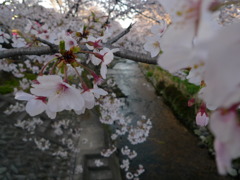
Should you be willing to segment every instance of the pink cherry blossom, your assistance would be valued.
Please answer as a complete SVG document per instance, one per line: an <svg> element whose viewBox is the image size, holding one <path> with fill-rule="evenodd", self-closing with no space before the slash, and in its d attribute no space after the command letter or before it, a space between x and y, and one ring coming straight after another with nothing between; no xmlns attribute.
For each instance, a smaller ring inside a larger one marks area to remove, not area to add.
<svg viewBox="0 0 240 180"><path fill-rule="evenodd" d="M221 142L217 140L215 140L214 143L214 148L216 152L216 158L215 156L216 161L219 174L224 175L225 175L232 169L231 166L231 157L227 148L227 144Z"/></svg>
<svg viewBox="0 0 240 180"><path fill-rule="evenodd" d="M194 105L195 103L195 98L192 98L188 100L188 107L190 107Z"/></svg>
<svg viewBox="0 0 240 180"><path fill-rule="evenodd" d="M118 49L111 49L111 50L107 48L102 49L99 53L95 53L91 60L92 60L93 64L99 65L97 64L101 63L101 66L100 73L104 80L105 78L106 80L107 66L107 65L111 63L114 57L113 53L118 51ZM98 63L95 63L96 62Z"/></svg>
<svg viewBox="0 0 240 180"><path fill-rule="evenodd" d="M20 100L28 101L26 105L26 112L31 116L35 116L39 114L40 114L45 111L49 118L54 119L55 119L56 115L56 112L53 112L48 109L46 104L47 102L47 98L42 96L35 96L27 93L21 92L17 92L15 95L15 99Z"/></svg>
<svg viewBox="0 0 240 180"><path fill-rule="evenodd" d="M26 105L26 112L31 116L36 116L36 115L40 114L46 110L47 104L46 106L47 101L46 97L40 97L36 96L23 92L17 92L15 95L15 99L20 100L28 101Z"/></svg>
<svg viewBox="0 0 240 180"><path fill-rule="evenodd" d="M93 37L94 36L89 36L86 42L86 45L89 50L100 49L104 48L103 47L102 41L101 37L97 38Z"/></svg>
<svg viewBox="0 0 240 180"><path fill-rule="evenodd" d="M209 121L209 118L206 111L206 107L205 103L202 103L198 112L196 116L196 124L202 127L207 125Z"/></svg>
<svg viewBox="0 0 240 180"><path fill-rule="evenodd" d="M240 47L240 39L235 34L239 33L240 24L233 24L218 31L215 36L205 43L203 45L208 53L207 56L207 60L205 66L205 70L204 74L203 79L206 85L200 92L201 94L201 98L206 102L207 106L215 107L215 109L221 107L229 108L234 104L240 102L240 94L239 96L240 88L240 79L236 77L240 76L239 66L240 68L240 63L239 59L240 53L239 49Z"/></svg>
<svg viewBox="0 0 240 180"><path fill-rule="evenodd" d="M236 112L236 110L228 109L230 110L218 110L212 113L211 117L210 118L210 129L215 137L214 148L216 152L216 159L218 170L218 172L222 175L226 175L231 169L231 160L236 158L240 156L240 125L237 119Z"/></svg>
<svg viewBox="0 0 240 180"><path fill-rule="evenodd" d="M209 118L207 114L206 113L198 112L196 118L196 123L197 125L202 127L207 125L209 121Z"/></svg>
<svg viewBox="0 0 240 180"><path fill-rule="evenodd" d="M47 107L50 111L55 112L59 112L65 110L70 110L72 109L76 111L81 111L84 107L84 100L79 90L71 86L67 83L64 82L60 76L54 75L46 75L42 76L39 76L37 79L39 83L40 84L36 84L32 85L34 87L30 89L32 94L39 96L43 96L48 97L48 100Z"/></svg>

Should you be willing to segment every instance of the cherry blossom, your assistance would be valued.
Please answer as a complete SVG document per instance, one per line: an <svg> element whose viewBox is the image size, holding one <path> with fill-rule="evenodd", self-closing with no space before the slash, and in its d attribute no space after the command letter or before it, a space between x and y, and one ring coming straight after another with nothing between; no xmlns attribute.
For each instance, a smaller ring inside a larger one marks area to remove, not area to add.
<svg viewBox="0 0 240 180"><path fill-rule="evenodd" d="M67 83L64 82L60 76L54 75L47 75L49 76L43 75L45 76L38 76L37 81L40 83L32 85L33 88L30 89L31 93L38 96L44 96L48 98L47 107L51 112L59 112L65 110L70 110L72 109L76 111L81 111L84 107L84 100L79 90L71 86Z"/></svg>
<svg viewBox="0 0 240 180"><path fill-rule="evenodd" d="M155 57L156 56L160 53L161 49L160 43L161 39L160 39L161 37L164 33L167 27L167 25L166 21L162 20L160 25L158 24L154 25L151 27L151 31L153 35L154 36L147 37L146 39L146 43L144 45L144 49L149 52L151 53L151 57Z"/></svg>
<svg viewBox="0 0 240 180"><path fill-rule="evenodd" d="M9 34L5 33L0 29L0 43L9 43L9 41L11 38Z"/></svg>
<svg viewBox="0 0 240 180"><path fill-rule="evenodd" d="M213 17L209 10L210 1L204 0L196 0L178 1L174 0L168 1L161 1L166 8L167 12L171 14L172 20L172 24L168 28L161 39L161 47L163 52L158 59L158 64L162 67L168 70L172 73L182 68L185 68L190 66L193 67L194 66L194 62L191 62L195 59L204 60L202 57L206 56L205 51L200 47L198 45L207 40L215 34L219 29L220 25L218 25L216 21L213 21ZM199 62L195 62L197 64Z"/></svg>
<svg viewBox="0 0 240 180"><path fill-rule="evenodd" d="M92 36L88 36L88 38L86 42L86 45L89 50L100 49L102 49L103 48L102 39L101 37L97 38L96 38Z"/></svg>
<svg viewBox="0 0 240 180"><path fill-rule="evenodd" d="M231 160L236 158L240 156L240 144L239 140L240 136L240 126L238 121L237 118L235 110L222 110L214 111L210 118L210 128L215 137L214 147L216 152L216 160L219 174L224 175L225 175L232 169L231 166Z"/></svg>
<svg viewBox="0 0 240 180"><path fill-rule="evenodd" d="M219 107L229 107L235 103L239 102L240 98L239 93L240 89L239 88L240 82L239 78L233 78L235 77L239 77L240 73L239 69L240 63L238 58L240 54L238 50L240 45L239 38L233 35L237 33L240 28L240 24L235 24L227 27L218 32L215 36L206 43L204 45L207 50L208 54L208 58L206 62L204 75L203 79L206 85L200 92L200 96L206 103L208 107L218 108Z"/></svg>
<svg viewBox="0 0 240 180"><path fill-rule="evenodd" d="M97 167L100 167L104 165L104 164L100 159L96 159L94 162Z"/></svg>
<svg viewBox="0 0 240 180"><path fill-rule="evenodd" d="M45 111L47 106L46 103L47 102L46 97L35 96L27 93L21 92L17 92L15 95L15 99L20 100L28 101L26 105L26 110L28 114L32 116L36 116L36 115L40 114Z"/></svg>
<svg viewBox="0 0 240 180"><path fill-rule="evenodd" d="M105 157L110 157L117 149L114 145L108 149L104 149L101 151L101 155Z"/></svg>
<svg viewBox="0 0 240 180"><path fill-rule="evenodd" d="M19 47L17 48L21 47L25 47L27 45L26 41L17 34L13 34L12 41L13 41L12 46L15 47Z"/></svg>
<svg viewBox="0 0 240 180"><path fill-rule="evenodd" d="M128 159L124 160L122 160L122 165L121 163L120 168L126 170L124 171L128 171L130 163Z"/></svg>
<svg viewBox="0 0 240 180"><path fill-rule="evenodd" d="M99 95L107 95L107 92L106 91L102 89L97 87L97 85L93 85L95 86L91 89L88 89L83 92L82 95L85 101L85 107L89 109L92 109L95 105L95 97L98 98L101 96Z"/></svg>
<svg viewBox="0 0 240 180"><path fill-rule="evenodd" d="M200 108L196 116L196 123L197 125L202 127L208 125L209 119L209 118L206 111L206 105L203 103L202 103Z"/></svg>
<svg viewBox="0 0 240 180"><path fill-rule="evenodd" d="M196 124L200 126L202 126L202 127L207 125L209 121L209 118L207 114L206 113L198 112L196 118Z"/></svg>
<svg viewBox="0 0 240 180"><path fill-rule="evenodd" d="M127 180L128 179L132 179L134 177L132 173L131 172L127 172L126 175Z"/></svg>
<svg viewBox="0 0 240 180"><path fill-rule="evenodd" d="M13 105L12 103L4 112L5 114L9 115L16 112L21 112L25 111L25 105L21 103L17 102Z"/></svg>
<svg viewBox="0 0 240 180"><path fill-rule="evenodd" d="M63 40L64 42L65 40L65 50L70 50L71 47L76 46L77 46L77 41L71 36L72 35L64 31L61 32L57 34L57 39L55 41L56 44L60 44L58 43Z"/></svg>
<svg viewBox="0 0 240 180"><path fill-rule="evenodd" d="M50 144L49 140L47 140L43 138L39 139L39 140L35 138L34 141L37 146L37 148L38 148L43 151L48 150L46 149L50 149L49 148L51 144Z"/></svg>
<svg viewBox="0 0 240 180"><path fill-rule="evenodd" d="M157 56L160 52L161 48L160 45L160 41L161 41L160 37L156 35L156 36L149 37L148 36L147 41L144 45L144 49L149 52L151 53L151 57L153 57Z"/></svg>
<svg viewBox="0 0 240 180"><path fill-rule="evenodd" d="M120 49L111 49L111 50L107 48L102 49L99 53L95 53L93 57L91 59L93 63L93 64L98 65L100 63L101 63L101 67L100 71L101 75L103 78L104 79L106 79L107 67L107 65L111 63L114 57L113 53L118 51Z"/></svg>
<svg viewBox="0 0 240 180"><path fill-rule="evenodd" d="M190 98L192 99L188 100L188 107L190 107L194 105L195 103L195 99L194 98Z"/></svg>
<svg viewBox="0 0 240 180"><path fill-rule="evenodd" d="M136 157L137 155L136 151L133 150L132 152L126 145L125 147L121 148L121 153L124 155L128 156L130 160L131 159L132 159Z"/></svg>
<svg viewBox="0 0 240 180"><path fill-rule="evenodd" d="M165 20L161 20L160 23L160 24L153 25L151 28L151 32L155 35L158 35L159 37L163 35L165 32L167 28L167 24Z"/></svg>

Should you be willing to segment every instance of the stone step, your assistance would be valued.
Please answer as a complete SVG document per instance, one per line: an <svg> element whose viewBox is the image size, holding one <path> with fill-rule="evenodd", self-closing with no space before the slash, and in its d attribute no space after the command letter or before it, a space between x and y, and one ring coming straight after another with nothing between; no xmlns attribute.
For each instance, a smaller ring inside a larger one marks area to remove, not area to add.
<svg viewBox="0 0 240 180"><path fill-rule="evenodd" d="M112 171L110 169L107 169L103 170L91 170L89 171L88 180L114 180L113 177Z"/></svg>
<svg viewBox="0 0 240 180"><path fill-rule="evenodd" d="M89 155L85 155L84 168L85 172L84 173L84 180L114 180L114 178L111 167L110 166L109 158L104 157L99 154L87 154ZM99 161L102 164L98 164Z"/></svg>
<svg viewBox="0 0 240 180"><path fill-rule="evenodd" d="M85 156L86 160L86 164L87 168L92 169L96 169L105 168L109 167L109 159L100 155L101 154L90 154L92 155L87 155ZM100 161L101 163L101 165L99 165L95 162L97 161Z"/></svg>
<svg viewBox="0 0 240 180"><path fill-rule="evenodd" d="M0 109L2 109L2 110L6 108L4 107L8 107L6 106L10 103L9 102L0 100Z"/></svg>
<svg viewBox="0 0 240 180"><path fill-rule="evenodd" d="M110 167L109 164L109 160L107 159L92 159L93 160L89 160L87 163L87 166L90 170L99 169L109 168ZM99 162L103 163L101 165L97 165L96 161L98 161L99 160L101 161Z"/></svg>

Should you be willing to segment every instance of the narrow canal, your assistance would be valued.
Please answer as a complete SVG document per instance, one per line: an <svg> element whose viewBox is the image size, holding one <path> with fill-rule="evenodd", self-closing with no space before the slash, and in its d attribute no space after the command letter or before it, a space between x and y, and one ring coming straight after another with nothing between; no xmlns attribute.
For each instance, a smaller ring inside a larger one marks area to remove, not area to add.
<svg viewBox="0 0 240 180"><path fill-rule="evenodd" d="M109 70L109 77L113 77L121 91L127 96L125 99L125 104L123 111L125 117L130 117L133 119L137 119L144 115L148 118L150 118L153 124L148 140L144 143L132 146L132 149L136 150L138 154L138 157L132 161L133 165L143 164L146 170L144 174L140 176L141 180L217 180L233 179L230 177L222 177L218 176L214 159L210 157L206 149L201 149L198 145L198 139L194 136L176 119L171 111L164 103L161 97L156 96L154 89L141 72L137 64L131 61L121 60L116 64L112 70ZM118 143L122 145L128 141L123 137Z"/></svg>

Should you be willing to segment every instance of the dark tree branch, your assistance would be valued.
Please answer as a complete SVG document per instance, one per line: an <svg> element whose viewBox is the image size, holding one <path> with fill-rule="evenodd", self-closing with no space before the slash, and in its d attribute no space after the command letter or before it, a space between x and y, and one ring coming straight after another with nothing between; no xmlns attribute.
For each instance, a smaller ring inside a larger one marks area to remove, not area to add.
<svg viewBox="0 0 240 180"><path fill-rule="evenodd" d="M74 15L73 12L74 8L75 9L75 13L77 13L79 8L79 3L80 5L81 0L77 0L79 1L73 5L66 14L65 18L68 18L71 14Z"/></svg>
<svg viewBox="0 0 240 180"><path fill-rule="evenodd" d="M0 59L17 56L28 55L42 55L58 53L59 51L57 46L53 49L47 46L42 46L38 47L20 48L13 49L9 49L0 51ZM120 51L114 53L114 55L122 58L129 59L134 61L139 62L150 64L157 64L157 63L156 59L150 57L150 56L136 52L121 48ZM109 45L105 47L112 48L117 48L119 47L114 47Z"/></svg>
<svg viewBox="0 0 240 180"><path fill-rule="evenodd" d="M39 47L29 47L9 49L0 51L0 59L11 57L26 55L40 55L53 54L59 52L58 50L58 46L57 46L53 49L47 46L41 46Z"/></svg>
<svg viewBox="0 0 240 180"><path fill-rule="evenodd" d="M53 48L53 50L57 48L58 47L54 44L50 42L43 39L37 37L36 40L42 42L42 43L48 45L52 50Z"/></svg>
<svg viewBox="0 0 240 180"><path fill-rule="evenodd" d="M0 51L0 59L17 56L30 55L41 55L59 53L59 48L58 46L47 41L39 38L35 39L47 45L49 46L29 47L10 49L8 49ZM134 61L139 62L150 64L157 64L157 63L156 59L150 57L149 55L143 54L125 49L121 48L120 51L114 53L114 55L115 55L122 58L129 59ZM113 43L117 41L122 37L129 32L133 25L132 23L131 25L122 32L107 42L104 46L110 48L110 49L117 48L119 47L116 47L112 46ZM83 50L88 50L86 46L81 46L82 51Z"/></svg>
<svg viewBox="0 0 240 180"><path fill-rule="evenodd" d="M108 40L106 44L112 44L116 42L130 31L134 24L130 24L128 28L127 28L122 32L116 36L109 40Z"/></svg>
<svg viewBox="0 0 240 180"><path fill-rule="evenodd" d="M140 53L132 51L125 49L120 49L120 51L114 53L114 55L119 57L132 60L136 62L139 62L148 64L152 64L157 65L157 60L145 54Z"/></svg>

